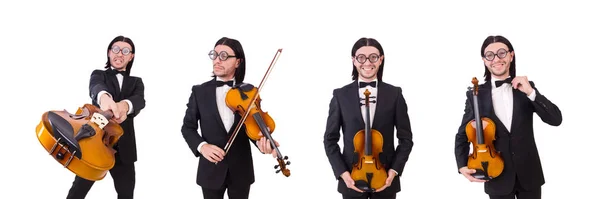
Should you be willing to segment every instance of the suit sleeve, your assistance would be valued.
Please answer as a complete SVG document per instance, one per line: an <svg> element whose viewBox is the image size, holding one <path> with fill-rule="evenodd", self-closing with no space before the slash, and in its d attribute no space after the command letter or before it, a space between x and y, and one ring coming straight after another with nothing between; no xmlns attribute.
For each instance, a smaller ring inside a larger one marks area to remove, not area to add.
<svg viewBox="0 0 600 199"><path fill-rule="evenodd" d="M183 124L181 128L182 135L195 156L198 157L200 156L200 152L198 150L198 146L205 140L198 134L198 122L200 118L199 109L198 111L197 103L198 103L197 99L196 87L192 87L192 92L190 96L187 104L187 108L183 120Z"/></svg>
<svg viewBox="0 0 600 199"><path fill-rule="evenodd" d="M532 104L534 108L534 110L538 115L542 121L550 125L555 126L559 126L562 122L562 115L560 109L543 95L539 93L538 89L537 89L532 81L530 81L530 84L534 90L536 96L532 102Z"/></svg>
<svg viewBox="0 0 600 199"><path fill-rule="evenodd" d="M467 166L468 158L470 147L465 128L474 118L474 113L472 108L472 104L470 96L471 92L467 91L466 93L466 97L464 112L461 122L455 137L455 156L458 169L463 168L461 167Z"/></svg>
<svg viewBox="0 0 600 199"><path fill-rule="evenodd" d="M326 129L324 135L324 146L327 157L331 165L336 179L339 179L342 173L348 171L348 168L346 168L345 163L342 156L338 142L340 138L340 127L342 124L342 120L341 113L339 105L336 94L336 90L334 90L332 98L329 105L329 114L326 123Z"/></svg>
<svg viewBox="0 0 600 199"><path fill-rule="evenodd" d="M99 105L98 98L101 91L108 91L106 83L105 85L106 79L104 73L104 71L100 70L94 70L91 75L89 85L89 94L93 102L93 104Z"/></svg>
<svg viewBox="0 0 600 199"><path fill-rule="evenodd" d="M145 87L143 82L141 78L136 78L135 85L133 92L133 95L126 99L131 102L133 110L131 114L132 118L133 117L137 116L144 107L145 109L145 102L144 93Z"/></svg>
<svg viewBox="0 0 600 199"><path fill-rule="evenodd" d="M399 176L401 176L404 168L411 152L414 144L412 140L413 136L409 117L407 109L407 105L402 93L402 89L398 87L398 96L396 100L395 124L397 132L398 145L396 148L395 153L396 153L391 165L391 168L395 170Z"/></svg>

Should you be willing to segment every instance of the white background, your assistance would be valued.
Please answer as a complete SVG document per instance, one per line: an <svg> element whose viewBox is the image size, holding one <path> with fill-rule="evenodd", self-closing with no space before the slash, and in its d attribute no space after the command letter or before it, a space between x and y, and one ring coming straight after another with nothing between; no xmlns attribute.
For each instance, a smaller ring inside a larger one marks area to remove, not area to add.
<svg viewBox="0 0 600 199"><path fill-rule="evenodd" d="M351 47L361 37L373 37L382 43L386 58L384 81L402 87L408 104L415 144L401 179L402 189L398 198L486 198L482 184L471 183L457 173L454 151L454 138L463 113L466 88L474 75L483 81L483 63L479 54L482 42L489 35L503 34L514 44L517 61L517 75L526 75L535 82L541 93L559 106L565 119L560 127L551 127L535 117L534 129L547 183L543 187L543 198L582 198L595 193L598 162L596 149L598 100L595 77L598 72L598 6L574 1L568 3L493 1L422 1L418 3L362 1L353 2L305 1L272 1L260 3L221 1L151 3L144 1L102 1L95 3L76 1L4 1L0 7L0 56L2 68L1 89L2 97L0 121L2 135L0 174L0 198L65 198L74 176L49 157L36 138L34 129L44 111L66 109L71 111L88 102L88 80L93 69L102 69L106 60L106 48L111 39L121 34L134 39L136 54L132 75L144 78L147 105L135 120L138 148L136 198L202 198L201 188L195 184L197 161L183 139L180 129L191 87L209 80L212 68L207 53L222 35L241 40L247 59L246 82L258 85L277 49L283 47L283 52L262 92L263 108L275 119L277 126L274 138L280 142L282 154L290 156L290 178L274 173L275 160L254 150L256 181L251 190L250 198L271 198L298 197L341 198L322 143L332 90L351 82ZM117 198L109 174L104 180L97 182L88 194L88 198Z"/></svg>

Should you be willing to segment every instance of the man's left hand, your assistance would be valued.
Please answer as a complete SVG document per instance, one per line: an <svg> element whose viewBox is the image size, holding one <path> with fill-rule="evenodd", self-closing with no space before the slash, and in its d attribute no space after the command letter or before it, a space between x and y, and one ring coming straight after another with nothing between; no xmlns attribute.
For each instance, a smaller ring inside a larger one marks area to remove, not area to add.
<svg viewBox="0 0 600 199"><path fill-rule="evenodd" d="M376 192L378 192L382 191L388 187L392 185L391 184L393 180L394 177L396 177L396 172L390 169L389 171L388 169L388 176L385 182L385 185L382 187L376 190Z"/></svg>
<svg viewBox="0 0 600 199"><path fill-rule="evenodd" d="M261 136L263 135L259 133L259 137L260 135L261 137L256 143L260 151L265 154L272 154L272 155L275 159L277 156L277 151L272 149L274 148L272 147L271 146L271 142L266 138ZM273 140L276 146L278 147L280 146L278 142L275 140Z"/></svg>
<svg viewBox="0 0 600 199"><path fill-rule="evenodd" d="M517 89L529 96L533 91L533 89L528 80L527 76L518 76L512 79L512 87L515 89Z"/></svg>

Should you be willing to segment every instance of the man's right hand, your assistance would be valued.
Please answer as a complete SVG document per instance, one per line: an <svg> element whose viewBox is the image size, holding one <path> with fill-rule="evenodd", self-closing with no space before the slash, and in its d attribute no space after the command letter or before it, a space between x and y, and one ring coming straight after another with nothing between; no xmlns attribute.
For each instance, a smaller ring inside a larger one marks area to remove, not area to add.
<svg viewBox="0 0 600 199"><path fill-rule="evenodd" d="M341 176L341 177L344 181L347 187L352 189L358 192L362 193L365 192L359 189L355 186L355 183L350 174L347 170L346 173L345 171Z"/></svg>
<svg viewBox="0 0 600 199"><path fill-rule="evenodd" d="M100 107L102 111L104 111L111 110L113 113L115 118L119 119L120 117L120 113L119 109L117 105L111 97L107 94L103 94L100 99Z"/></svg>
<svg viewBox="0 0 600 199"><path fill-rule="evenodd" d="M208 144L204 144L200 149L200 153L208 160L213 163L216 163L222 161L225 154L225 153L222 149L215 145L210 144L206 143Z"/></svg>
<svg viewBox="0 0 600 199"><path fill-rule="evenodd" d="M474 169L470 169L466 166L465 166L461 168L460 167L459 171L462 175L466 177L469 181L474 182L486 182L486 180L482 180L480 179L474 178L471 174L475 173L477 171Z"/></svg>

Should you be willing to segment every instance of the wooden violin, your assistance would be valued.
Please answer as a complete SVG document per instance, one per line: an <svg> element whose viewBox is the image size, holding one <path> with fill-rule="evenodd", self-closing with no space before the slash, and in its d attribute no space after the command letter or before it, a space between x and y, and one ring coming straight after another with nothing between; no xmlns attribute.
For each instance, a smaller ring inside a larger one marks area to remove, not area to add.
<svg viewBox="0 0 600 199"><path fill-rule="evenodd" d="M42 118L36 129L37 137L44 149L57 161L66 168L78 176L91 181L95 181L103 179L107 173L115 164L115 155L114 145L124 133L122 128L113 118L113 113L110 111L101 111L96 106L89 104L84 104L84 106L79 108L75 114L71 114L65 110L61 111L48 111L42 114Z"/></svg>
<svg viewBox="0 0 600 199"><path fill-rule="evenodd" d="M473 151L469 156L467 166L470 169L475 169L476 173L472 174L473 177L478 179L487 180L493 179L501 174L504 168L504 162L499 152L496 151L493 142L495 139L496 127L494 122L489 118L480 116L478 101L478 96L479 86L477 78L473 77L472 82L473 86L468 89L473 91L474 119L465 129L468 141L472 143ZM482 126L483 121L488 122L485 127ZM475 122L475 127L471 124Z"/></svg>
<svg viewBox="0 0 600 199"><path fill-rule="evenodd" d="M366 192L372 192L384 186L388 176L385 168L379 158L383 150L383 142L384 142L382 134L377 130L371 128L370 113L370 103L376 101L371 101L368 88L364 93L365 97L364 102L359 105L365 105L366 118L365 127L356 133L353 139L355 157L358 161L354 163L351 175L352 178L355 182L356 187Z"/></svg>
<svg viewBox="0 0 600 199"><path fill-rule="evenodd" d="M250 84L244 83L233 86L226 95L226 105L233 111L237 113L242 117L240 121L236 126L235 130L224 147L226 155L231 146L231 144L237 135L243 124L244 124L246 132L249 138L255 141L261 138L260 134L269 140L272 148L277 151L277 157L278 165L275 165L276 173L282 172L283 176L290 177L290 171L285 167L291 163L287 161L288 157L282 155L279 149L276 145L271 135L275 129L275 123L272 117L261 109L261 100L259 93L272 69L282 50L279 48L269 67L258 88L257 88ZM250 119L247 118L251 115Z"/></svg>

